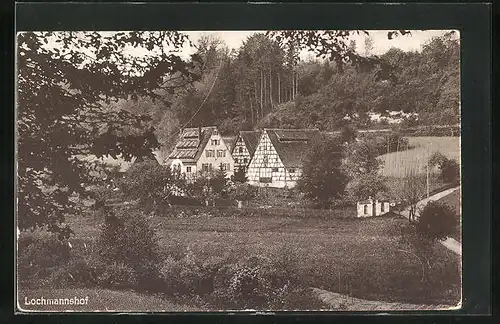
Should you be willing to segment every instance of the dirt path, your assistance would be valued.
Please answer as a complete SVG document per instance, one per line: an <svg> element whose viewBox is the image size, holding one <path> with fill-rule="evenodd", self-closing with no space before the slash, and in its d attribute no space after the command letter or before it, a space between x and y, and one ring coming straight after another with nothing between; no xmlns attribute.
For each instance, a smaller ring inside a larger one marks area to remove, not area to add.
<svg viewBox="0 0 500 324"><path fill-rule="evenodd" d="M425 206L429 201L435 201L440 199L454 192L455 191L460 189L460 186L442 191L422 200L417 203L417 211L421 207ZM440 241L441 244L451 251L461 256L462 254L461 247L461 243L451 237L447 237L446 239ZM404 217L409 218L409 207L404 210L401 213Z"/></svg>
<svg viewBox="0 0 500 324"><path fill-rule="evenodd" d="M444 305L425 305L402 303L375 301L360 299L332 292L317 288L311 288L313 292L321 301L330 306L333 310L348 311L372 311L417 310L445 310L456 309L460 306Z"/></svg>

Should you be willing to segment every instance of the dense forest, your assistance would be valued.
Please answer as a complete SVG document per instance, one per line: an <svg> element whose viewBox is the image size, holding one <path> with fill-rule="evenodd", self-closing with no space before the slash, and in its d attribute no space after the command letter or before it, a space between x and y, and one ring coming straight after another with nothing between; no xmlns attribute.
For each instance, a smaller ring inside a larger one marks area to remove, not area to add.
<svg viewBox="0 0 500 324"><path fill-rule="evenodd" d="M114 105L132 112L150 115L159 143L168 144L181 126L217 125L223 133L230 135L238 131L266 127L301 128L314 127L327 131L334 131L346 124L359 128L386 126L388 121L372 121L369 116L370 112L386 115L393 110L417 114L404 120L405 126L430 125L450 125L459 123L460 105L460 45L456 36L451 32L440 37L436 37L424 44L420 52L405 52L394 47L378 58L392 69L392 74L384 74L381 69L353 65L341 66L327 59L317 59L313 56L306 60L299 60L298 48L293 41L284 45L266 34L256 34L248 38L238 50L230 50L222 40L209 35L203 37L195 44L200 62L201 79L189 85L178 87L177 91L163 94L169 104L159 101L155 102L141 98L120 102ZM372 57L373 40L368 36L365 41L365 57ZM352 40L348 45L355 50L357 44Z"/></svg>

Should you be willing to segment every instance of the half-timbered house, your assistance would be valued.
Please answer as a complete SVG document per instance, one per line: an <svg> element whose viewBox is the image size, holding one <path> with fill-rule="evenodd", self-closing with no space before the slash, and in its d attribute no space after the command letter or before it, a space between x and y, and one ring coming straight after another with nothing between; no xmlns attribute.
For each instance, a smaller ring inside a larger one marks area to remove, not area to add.
<svg viewBox="0 0 500 324"><path fill-rule="evenodd" d="M315 129L264 129L260 137L257 147L248 167L247 175L249 184L263 187L290 188L294 187L302 173L303 162L310 144L311 140L320 135L319 130Z"/></svg>
<svg viewBox="0 0 500 324"><path fill-rule="evenodd" d="M260 136L262 132L258 131L240 131L237 137L231 153L235 162L235 170L242 169L245 173L252 158L259 142Z"/></svg>
<svg viewBox="0 0 500 324"><path fill-rule="evenodd" d="M185 174L188 179L193 179L201 171L209 172L214 171L220 168L227 173L228 177L232 175L234 171L234 161L231 155L228 147L215 126L208 127L188 128L181 131L179 138L173 150L168 157L165 164L180 171L181 173Z"/></svg>

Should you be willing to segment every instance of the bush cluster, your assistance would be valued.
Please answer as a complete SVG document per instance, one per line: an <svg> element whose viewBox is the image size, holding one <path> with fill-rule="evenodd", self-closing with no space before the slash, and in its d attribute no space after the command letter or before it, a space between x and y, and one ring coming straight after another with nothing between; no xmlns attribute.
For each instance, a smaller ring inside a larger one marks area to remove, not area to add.
<svg viewBox="0 0 500 324"><path fill-rule="evenodd" d="M161 264L160 272L165 294L184 301L202 300L214 307L221 309L296 309L311 304L313 299L305 288L300 285L296 271L296 260L292 260L295 254L290 254L282 258L266 258L258 256L251 256L238 260L232 260L227 257L204 257L201 253L197 254L192 251L188 251L178 259L172 256L167 256ZM299 296L309 296L307 301Z"/></svg>
<svg viewBox="0 0 500 324"><path fill-rule="evenodd" d="M17 266L19 282L20 286L43 286L48 283L48 279L52 273L57 272L59 268L70 260L70 248L67 240L59 240L56 234L48 233L35 232L22 232L18 239L17 260Z"/></svg>
<svg viewBox="0 0 500 324"><path fill-rule="evenodd" d="M74 241L70 249L67 241L60 241L53 235L38 236L23 234L19 243L19 276L27 287L34 288L34 283L42 282L52 288L83 287L88 288L97 287L109 289L130 289L140 292L159 293L171 300L213 308L224 309L291 309L310 308L315 302L308 289L300 283L297 266L298 258L291 247L284 247L267 258L253 255L238 259L233 256L215 256L207 257L203 251L196 251L173 245L160 254L158 246L158 240L145 215L136 207L130 206L112 210L102 227L101 234L96 241L87 243Z"/></svg>

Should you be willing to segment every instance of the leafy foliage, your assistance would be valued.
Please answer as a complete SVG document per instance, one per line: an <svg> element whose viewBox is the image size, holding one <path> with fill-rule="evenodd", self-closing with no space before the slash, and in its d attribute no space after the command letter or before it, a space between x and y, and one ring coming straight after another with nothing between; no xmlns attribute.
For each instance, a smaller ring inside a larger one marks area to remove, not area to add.
<svg viewBox="0 0 500 324"><path fill-rule="evenodd" d="M128 207L121 207L109 211L105 218L105 222L100 234L98 242L98 253L100 260L106 264L111 266L111 268L106 268L103 275L108 278L107 283L111 280L120 284L125 284L128 279L135 280L144 289L154 289L155 280L155 276L158 270L157 267L160 257L158 237L149 220L142 211Z"/></svg>
<svg viewBox="0 0 500 324"><path fill-rule="evenodd" d="M247 178L245 169L247 169L243 167L240 167L235 171L233 175L232 180L236 182L243 183L247 182L248 178Z"/></svg>
<svg viewBox="0 0 500 324"><path fill-rule="evenodd" d="M346 172L351 178L355 178L361 175L375 173L380 169L382 162L376 158L380 155L377 147L377 143L373 140L361 140L361 141L349 143L344 149L345 154L344 165Z"/></svg>
<svg viewBox="0 0 500 324"><path fill-rule="evenodd" d="M25 32L17 34L17 84L18 112L17 119L18 141L18 202L19 228L24 229L47 226L51 230L67 237L71 232L63 223L65 216L77 213L80 208L79 199L69 199L76 195L82 197L90 194L84 189L95 180L91 171L100 168L99 163L92 163L82 158L93 154L98 158L108 155L129 160L134 156L147 155L158 143L148 122L149 118L143 115L136 115L125 110L106 110L103 106L119 99L137 99L140 95L157 99L163 98L157 91L174 91L180 84L171 82L170 78L174 77L188 83L197 78L196 61L186 62L176 55L164 51L165 47L180 48L187 39L179 32L126 32L112 33L90 32ZM126 52L131 46L145 50L146 55L134 56Z"/></svg>
<svg viewBox="0 0 500 324"><path fill-rule="evenodd" d="M234 199L238 201L246 201L250 200L255 197L257 193L257 189L254 187L250 185L245 183L240 183L242 184L237 184L234 189L233 191L232 189L230 196Z"/></svg>
<svg viewBox="0 0 500 324"><path fill-rule="evenodd" d="M416 227L419 234L428 239L433 240L437 240L445 238L453 233L457 225L457 220L458 218L454 209L448 205L435 201L429 201L420 213Z"/></svg>
<svg viewBox="0 0 500 324"><path fill-rule="evenodd" d="M376 198L381 198L380 195L388 192L388 188L385 180L382 176L375 172L364 174L352 179L348 186L348 191L357 201L369 198L369 197Z"/></svg>
<svg viewBox="0 0 500 324"><path fill-rule="evenodd" d="M341 168L342 148L337 139L324 136L313 142L305 160L302 175L297 184L300 191L304 193L306 197L316 202L325 207L330 204L332 199L338 198L343 194L348 181L348 177Z"/></svg>
<svg viewBox="0 0 500 324"><path fill-rule="evenodd" d="M357 137L357 132L355 128L350 125L346 125L342 127L340 131L340 140L345 143L350 143L354 141Z"/></svg>
<svg viewBox="0 0 500 324"><path fill-rule="evenodd" d="M53 271L67 263L70 258L70 249L66 240L59 240L56 234L50 233L22 232L18 240L18 244L17 275L20 285L38 286L43 284L46 279Z"/></svg>
<svg viewBox="0 0 500 324"><path fill-rule="evenodd" d="M457 161L448 158L440 152L436 152L430 157L428 162L430 166L438 166L441 172L440 178L445 182L448 183L456 184L460 182L460 167Z"/></svg>
<svg viewBox="0 0 500 324"><path fill-rule="evenodd" d="M186 182L185 178L179 171L160 165L155 161L142 162L134 163L119 182L119 186L126 197L133 199L138 199L143 206L150 207L154 207L161 204L171 204L170 199L174 196L183 192L186 187Z"/></svg>
<svg viewBox="0 0 500 324"><path fill-rule="evenodd" d="M215 203L215 199L227 197L232 188L232 182L227 178L227 173L221 169L214 171L200 171L197 176L194 182L190 183L188 186L188 190L191 195L205 202L207 206L211 200L214 205Z"/></svg>
<svg viewBox="0 0 500 324"><path fill-rule="evenodd" d="M441 174L443 181L450 183L459 183L460 181L460 167L456 160L447 160L443 162L443 163L440 167L441 170Z"/></svg>

